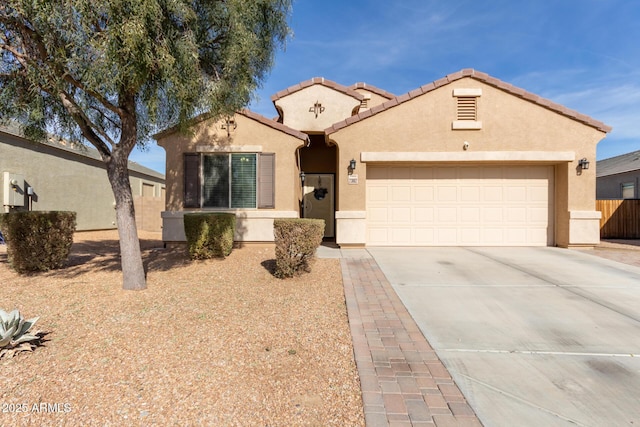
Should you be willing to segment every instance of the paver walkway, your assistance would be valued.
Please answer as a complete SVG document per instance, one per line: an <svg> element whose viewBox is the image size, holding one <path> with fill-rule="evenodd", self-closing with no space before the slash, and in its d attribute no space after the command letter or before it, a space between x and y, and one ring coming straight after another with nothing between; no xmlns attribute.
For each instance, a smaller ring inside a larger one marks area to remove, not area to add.
<svg viewBox="0 0 640 427"><path fill-rule="evenodd" d="M452 379L449 373L427 341L374 260L364 251L351 253L356 257L350 258L347 251L341 251L341 262L346 301L356 361L361 383L366 427L388 426L393 427L426 426L448 427L453 426L482 426L475 414Z"/></svg>

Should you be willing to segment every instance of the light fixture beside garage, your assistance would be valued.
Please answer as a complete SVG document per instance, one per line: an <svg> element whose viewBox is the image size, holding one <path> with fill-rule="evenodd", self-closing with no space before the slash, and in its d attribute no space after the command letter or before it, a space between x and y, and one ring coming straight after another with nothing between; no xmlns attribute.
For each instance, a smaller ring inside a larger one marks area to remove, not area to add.
<svg viewBox="0 0 640 427"><path fill-rule="evenodd" d="M350 161L349 165L349 169L351 173L354 171L356 167L356 163L355 159L352 158Z"/></svg>
<svg viewBox="0 0 640 427"><path fill-rule="evenodd" d="M580 169L585 170L589 169L590 162L586 159L588 158L582 158L581 160L580 158L578 165Z"/></svg>

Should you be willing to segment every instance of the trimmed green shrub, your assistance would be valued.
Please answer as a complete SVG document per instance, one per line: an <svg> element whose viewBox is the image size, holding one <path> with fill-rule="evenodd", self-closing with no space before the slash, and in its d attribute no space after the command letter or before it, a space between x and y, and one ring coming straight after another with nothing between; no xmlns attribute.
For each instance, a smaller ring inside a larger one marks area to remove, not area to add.
<svg viewBox="0 0 640 427"><path fill-rule="evenodd" d="M184 228L186 236L190 258L194 260L197 259L207 259L215 257L225 257L229 255L233 249L233 245L236 222L236 218L234 214L226 213L188 213L184 215Z"/></svg>
<svg viewBox="0 0 640 427"><path fill-rule="evenodd" d="M63 267L68 257L70 252L76 225L76 213L63 211L31 211L27 212L14 212L4 215L0 223L3 235L6 241L9 264L20 274L37 271L46 271Z"/></svg>
<svg viewBox="0 0 640 427"><path fill-rule="evenodd" d="M310 263L314 259L315 253L322 241L325 225L324 220L318 219L278 219L274 220L274 233L275 243L276 265L274 276L282 278L292 277L306 272L310 272L311 267Z"/></svg>

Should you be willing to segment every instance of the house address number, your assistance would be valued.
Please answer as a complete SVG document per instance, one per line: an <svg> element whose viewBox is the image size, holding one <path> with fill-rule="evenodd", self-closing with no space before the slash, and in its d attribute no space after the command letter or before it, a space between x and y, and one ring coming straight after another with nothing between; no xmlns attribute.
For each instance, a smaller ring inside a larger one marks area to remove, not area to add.
<svg viewBox="0 0 640 427"><path fill-rule="evenodd" d="M358 184L358 175L354 174L348 176L348 184Z"/></svg>

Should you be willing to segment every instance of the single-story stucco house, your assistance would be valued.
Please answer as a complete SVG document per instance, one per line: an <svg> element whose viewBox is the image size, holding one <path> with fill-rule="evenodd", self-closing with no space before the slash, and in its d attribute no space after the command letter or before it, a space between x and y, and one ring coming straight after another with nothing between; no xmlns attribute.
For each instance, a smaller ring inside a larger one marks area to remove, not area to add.
<svg viewBox="0 0 640 427"><path fill-rule="evenodd" d="M77 231L116 229L115 201L104 163L96 149L67 141L51 136L47 141L37 142L27 139L16 125L0 127L0 198L2 202L2 213L18 211L76 211ZM164 175L134 162L129 162L129 175L136 213L137 230L161 232L161 214L165 201L165 182Z"/></svg>
<svg viewBox="0 0 640 427"><path fill-rule="evenodd" d="M601 160L597 162L596 195L597 199L636 199L640 198L640 192L637 187L640 185L640 151L634 151L632 152Z"/></svg>
<svg viewBox="0 0 640 427"><path fill-rule="evenodd" d="M155 136L159 145L166 149L167 191L166 211L162 213L164 242L184 242L183 214L192 211L232 212L237 215L237 242L273 242L273 218L318 217L326 220L325 236L343 247L384 246L548 246L587 246L599 243L599 213L595 209L595 169L587 166L596 159L596 145L612 129L607 125L473 69L464 69L398 97L362 82L348 87L317 77L278 92L272 98L279 117L272 120L246 110L218 122L201 115L187 137L171 128Z"/></svg>

